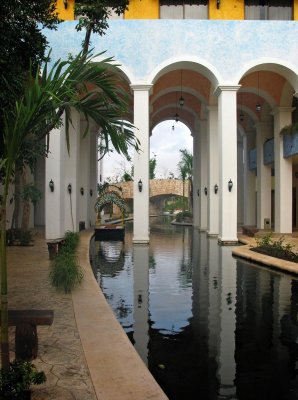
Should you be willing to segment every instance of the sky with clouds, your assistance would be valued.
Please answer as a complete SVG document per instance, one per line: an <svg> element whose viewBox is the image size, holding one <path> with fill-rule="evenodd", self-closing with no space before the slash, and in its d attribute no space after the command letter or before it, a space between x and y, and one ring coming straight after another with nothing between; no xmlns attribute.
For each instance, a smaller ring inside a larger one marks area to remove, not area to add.
<svg viewBox="0 0 298 400"><path fill-rule="evenodd" d="M175 177L179 176L177 165L181 158L179 149L186 149L192 153L193 141L189 130L182 122L168 121L164 121L155 127L150 138L150 158L156 156L157 163L155 172L156 178L167 178L172 171ZM105 156L103 160L103 171L102 175L104 180L110 177L115 179L118 176L122 176L125 170L130 172L131 164L123 157L114 152L110 155ZM130 155L134 155L132 151ZM172 128L174 125L174 131Z"/></svg>

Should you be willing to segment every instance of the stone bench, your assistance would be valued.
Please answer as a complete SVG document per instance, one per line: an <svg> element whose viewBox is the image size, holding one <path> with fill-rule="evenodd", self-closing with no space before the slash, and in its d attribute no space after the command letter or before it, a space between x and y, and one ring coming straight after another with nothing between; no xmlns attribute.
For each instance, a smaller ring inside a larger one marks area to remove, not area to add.
<svg viewBox="0 0 298 400"><path fill-rule="evenodd" d="M47 242L48 249L49 255L49 259L51 260L55 259L55 257L63 245L65 241L65 239L63 238L59 238L57 239L51 240Z"/></svg>
<svg viewBox="0 0 298 400"><path fill-rule="evenodd" d="M31 360L37 357L38 349L38 345L37 326L46 325L52 325L54 316L54 310L23 310L8 310L8 326L16 326L15 335L15 354L17 359L27 360ZM0 320L0 326L1 324L1 318Z"/></svg>

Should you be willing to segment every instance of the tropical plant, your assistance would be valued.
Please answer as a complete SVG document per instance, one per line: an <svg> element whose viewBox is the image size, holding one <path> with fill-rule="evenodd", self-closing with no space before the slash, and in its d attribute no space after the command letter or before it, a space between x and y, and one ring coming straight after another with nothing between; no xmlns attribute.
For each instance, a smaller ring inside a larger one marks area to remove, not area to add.
<svg viewBox="0 0 298 400"><path fill-rule="evenodd" d="M52 129L60 126L62 114L65 113L65 124L67 148L69 152L69 125L71 121L71 109L75 109L83 115L87 122L91 119L102 127L102 138L108 150L111 142L117 152L127 154L128 145L132 145L138 149L138 143L131 126L128 122L123 123L120 119L126 111L127 104L119 88L118 83L115 77L118 70L117 66L111 64L112 58L105 59L99 62L94 62L94 58L89 52L84 57L81 53L71 60L57 61L49 71L47 62L44 66L42 74L32 75L24 89L24 93L16 102L14 108L4 112L3 118L4 124L3 129L4 137L3 153L0 159L0 168L3 186L0 208L0 250L1 282L1 359L3 369L9 369L7 280L6 246L6 208L9 186L13 178L17 159L21 158L25 144L34 137L33 144L44 140ZM88 125L84 134L88 133ZM35 151L34 146L31 151Z"/></svg>
<svg viewBox="0 0 298 400"><path fill-rule="evenodd" d="M181 157L181 158L178 164L178 168L181 178L183 182L183 197L185 197L185 180L188 179L190 184L190 192L188 197L189 199L189 203L190 207L188 208L191 208L192 195L193 189L192 191L193 184L192 186L193 165L193 155L186 149L180 149ZM183 207L183 213L185 210L184 205Z"/></svg>
<svg viewBox="0 0 298 400"><path fill-rule="evenodd" d="M71 235L66 235L65 241L62 247L58 253L55 257L52 263L50 274L50 278L51 284L55 287L59 289L63 289L65 293L69 293L77 286L82 282L83 277L83 273L75 253L79 238L78 237L78 233L73 233L72 231Z"/></svg>
<svg viewBox="0 0 298 400"><path fill-rule="evenodd" d="M42 28L55 29L59 21L56 9L56 0L28 0L24 1L14 0L0 2L0 15L6 17L1 19L0 30L1 53L0 72L0 159L2 155L3 145L3 113L12 108L14 108L15 102L23 93L23 84L28 78L28 72L31 67L35 72L39 64L45 60L45 52L48 44L45 36L42 32Z"/></svg>
<svg viewBox="0 0 298 400"><path fill-rule="evenodd" d="M0 369L0 387L1 399L6 400L25 400L27 393L30 389L30 385L36 385L44 383L46 381L46 377L43 371L38 372L35 366L31 362L19 360L16 360L12 363L11 363L8 370Z"/></svg>
<svg viewBox="0 0 298 400"><path fill-rule="evenodd" d="M25 231L28 230L29 225L30 213L30 207L31 209L30 203L31 203L35 206L42 197L42 194L40 190L32 183L28 184L26 184L23 188L22 196L23 200L23 209L22 220L21 229Z"/></svg>
<svg viewBox="0 0 298 400"><path fill-rule="evenodd" d="M149 179L155 179L155 172L157 163L156 156L155 154L151 159L150 157L149 164Z"/></svg>
<svg viewBox="0 0 298 400"><path fill-rule="evenodd" d="M293 124L288 125L283 128L282 129L280 133L282 134L289 135L297 134L298 132L298 122L294 122Z"/></svg>

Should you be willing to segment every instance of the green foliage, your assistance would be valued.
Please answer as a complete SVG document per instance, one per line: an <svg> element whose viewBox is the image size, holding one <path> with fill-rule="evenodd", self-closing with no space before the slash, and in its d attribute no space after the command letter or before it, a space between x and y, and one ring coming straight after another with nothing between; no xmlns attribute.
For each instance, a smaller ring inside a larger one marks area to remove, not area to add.
<svg viewBox="0 0 298 400"><path fill-rule="evenodd" d="M280 133L282 134L293 135L298 133L298 122L295 122L295 123L288 125L283 128Z"/></svg>
<svg viewBox="0 0 298 400"><path fill-rule="evenodd" d="M192 222L192 217L193 217L191 212L187 211L183 211L185 212L181 212L176 215L176 222Z"/></svg>
<svg viewBox="0 0 298 400"><path fill-rule="evenodd" d="M190 179L192 178L193 170L193 155L186 149L180 149L181 157L181 158L178 164L178 167L182 180Z"/></svg>
<svg viewBox="0 0 298 400"><path fill-rule="evenodd" d="M65 236L65 240L63 245L61 249L58 253L53 261L51 266L50 277L51 284L58 289L63 289L65 293L69 293L82 282L83 277L83 273L75 253L79 242L79 234L76 232L67 232Z"/></svg>
<svg viewBox="0 0 298 400"><path fill-rule="evenodd" d="M25 185L23 188L23 192L22 194L23 200L27 201L31 201L35 206L42 197L42 192L32 183L29 184Z"/></svg>
<svg viewBox="0 0 298 400"><path fill-rule="evenodd" d="M18 244L22 246L28 246L33 243L32 232L28 230L16 229L8 229L6 233L6 241L7 245L16 245Z"/></svg>
<svg viewBox="0 0 298 400"><path fill-rule="evenodd" d="M59 21L55 8L56 1L52 0L28 0L24 1L14 0L0 2L0 15L5 16L1 18L0 31L1 52L0 73L0 157L3 149L3 137L2 124L3 113L14 107L15 102L22 93L24 88L24 83L28 78L27 73L31 66L34 71L37 71L38 64L45 59L44 55L47 45L47 41L45 36L42 32L42 28L46 27L50 29L55 29Z"/></svg>
<svg viewBox="0 0 298 400"><path fill-rule="evenodd" d="M272 238L272 233L256 239L257 246L252 248L253 251L263 254L282 259L289 261L298 262L298 253L293 251L294 246L288 243L284 243L285 238L283 236L274 241Z"/></svg>
<svg viewBox="0 0 298 400"><path fill-rule="evenodd" d="M187 205L187 198L179 196L175 196L177 197L173 197L170 199L166 200L165 204L164 211L167 211L174 212L174 210L184 209Z"/></svg>
<svg viewBox="0 0 298 400"><path fill-rule="evenodd" d="M46 379L44 372L38 372L35 366L30 362L17 360L10 364L8 371L0 370L0 387L1 399L5 400L11 400L15 399L20 400L25 399L25 394L24 392L29 390L31 385L36 385L44 383Z"/></svg>
<svg viewBox="0 0 298 400"><path fill-rule="evenodd" d="M118 15L122 14L127 8L130 0L77 0L75 3L75 15L80 16L78 25L76 27L77 31L85 30L86 32L85 38L83 43L83 47L84 51L87 51L89 46L90 40L90 36L92 32L100 35L100 36L104 35L105 31L108 27L108 20L113 11Z"/></svg>
<svg viewBox="0 0 298 400"><path fill-rule="evenodd" d="M156 159L156 155L153 156L155 157L150 158L149 163L149 179L155 179L155 171L157 162Z"/></svg>

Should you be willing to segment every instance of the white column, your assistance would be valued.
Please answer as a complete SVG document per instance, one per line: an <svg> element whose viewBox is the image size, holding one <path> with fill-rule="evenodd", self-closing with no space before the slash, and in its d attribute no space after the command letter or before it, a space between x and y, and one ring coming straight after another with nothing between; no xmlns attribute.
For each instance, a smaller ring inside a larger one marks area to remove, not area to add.
<svg viewBox="0 0 298 400"><path fill-rule="evenodd" d="M89 228L90 218L89 204L90 192L90 137L91 133L89 128L88 134L84 136L85 131L87 127L87 121L81 121L80 130L80 156L79 181L79 190L83 189L83 196L80 191L79 200L79 222L85 222L85 228Z"/></svg>
<svg viewBox="0 0 298 400"><path fill-rule="evenodd" d="M208 236L217 236L219 231L219 192L215 193L215 185L217 185L219 191L219 175L218 160L219 156L218 143L218 106L209 106L208 133L207 143L208 147L208 197L207 216Z"/></svg>
<svg viewBox="0 0 298 400"><path fill-rule="evenodd" d="M257 228L264 229L264 219L268 217L271 221L271 166L264 165L264 144L266 140L272 137L272 124L268 122L260 122L256 124L257 133L256 137L257 147Z"/></svg>
<svg viewBox="0 0 298 400"><path fill-rule="evenodd" d="M152 85L130 85L134 93L134 124L137 128L135 133L140 142L140 151L134 153L134 215L133 238L134 243L149 243L149 92ZM142 191L140 192L138 188L138 182L142 181Z"/></svg>
<svg viewBox="0 0 298 400"><path fill-rule="evenodd" d="M292 118L292 111L295 109L288 107L282 107L274 109L274 158L275 180L275 232L280 233L292 233L292 158L286 159L283 156L283 137L280 133L281 129L287 125L291 124Z"/></svg>
<svg viewBox="0 0 298 400"><path fill-rule="evenodd" d="M79 162L80 132L80 116L78 112L72 109L72 124L69 125L69 136L70 150L68 155L67 149L64 156L65 170L65 184L64 182L65 206L64 216L65 220L65 231L79 231L79 198L80 194L79 175L80 167ZM68 192L68 185L71 184L71 193Z"/></svg>
<svg viewBox="0 0 298 400"><path fill-rule="evenodd" d="M194 227L199 228L200 224L200 197L202 194L200 188L200 173L199 175L200 169L200 147L199 132L198 130L193 133L193 223Z"/></svg>
<svg viewBox="0 0 298 400"><path fill-rule="evenodd" d="M96 219L96 215L94 207L97 196L97 189L98 167L98 147L97 128L95 131L94 128L91 132L90 143L90 151L89 149L90 157L90 183L89 200L90 218L91 226L95 225Z"/></svg>
<svg viewBox="0 0 298 400"><path fill-rule="evenodd" d="M243 144L243 139L241 140L240 141L238 137L237 144L237 226L244 223L244 186L243 188L244 182L244 159L243 155L244 151Z"/></svg>
<svg viewBox="0 0 298 400"><path fill-rule="evenodd" d="M149 327L148 323L149 319L149 298L148 300L149 292L149 246L139 245L133 247L134 269L134 331L134 338L135 342L134 346L145 364L148 365L148 357Z"/></svg>
<svg viewBox="0 0 298 400"><path fill-rule="evenodd" d="M244 190L244 194L243 198L244 202L244 225L256 225L256 175L255 170L249 170L249 151L254 148L255 144L254 132L248 131L243 139L244 151L243 150L244 156L244 180L243 184Z"/></svg>
<svg viewBox="0 0 298 400"><path fill-rule="evenodd" d="M45 174L45 236L47 240L51 240L61 238L63 237L65 232L64 221L64 194L65 188L64 179L65 167L64 163L65 155L65 137L64 126L61 126L61 128L52 130L50 134L50 138L49 153L46 159ZM54 183L54 191L50 191L49 183L52 179Z"/></svg>
<svg viewBox="0 0 298 400"><path fill-rule="evenodd" d="M219 137L219 174L220 178L219 187L220 202L219 211L219 241L223 244L233 244L238 241L237 236L237 125L236 102L236 93L240 86L219 86L216 91L218 95L219 119L218 117ZM230 192L227 186L230 180L233 186Z"/></svg>
<svg viewBox="0 0 298 400"><path fill-rule="evenodd" d="M200 141L200 154L199 158L200 166L199 174L200 178L200 194L199 198L200 210L200 223L199 228L202 232L207 230L207 206L209 193L208 190L207 172L208 166L208 162L207 139L207 121L203 120L205 121L201 121L200 133L199 137ZM207 196L205 193L205 188L207 188Z"/></svg>

